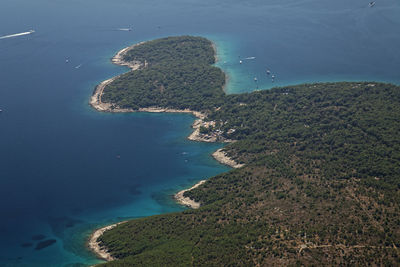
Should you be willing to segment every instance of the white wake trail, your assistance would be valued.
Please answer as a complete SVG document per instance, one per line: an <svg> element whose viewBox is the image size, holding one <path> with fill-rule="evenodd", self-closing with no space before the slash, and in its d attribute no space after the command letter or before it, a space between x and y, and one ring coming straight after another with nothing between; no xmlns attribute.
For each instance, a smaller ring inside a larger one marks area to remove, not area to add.
<svg viewBox="0 0 400 267"><path fill-rule="evenodd" d="M16 37L27 35L31 34L35 32L34 30L31 30L27 32L18 33L9 35L1 36L0 39L4 39Z"/></svg>

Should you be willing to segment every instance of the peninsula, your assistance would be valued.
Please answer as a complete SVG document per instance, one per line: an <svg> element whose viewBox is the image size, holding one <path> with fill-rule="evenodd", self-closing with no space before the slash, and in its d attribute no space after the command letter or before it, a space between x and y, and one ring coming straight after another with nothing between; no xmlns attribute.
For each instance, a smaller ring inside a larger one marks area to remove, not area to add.
<svg viewBox="0 0 400 267"><path fill-rule="evenodd" d="M216 61L216 46L206 38L187 36L180 37L170 37L136 44L125 48L118 52L111 60L115 64L129 67L131 71L104 81L97 86L89 102L92 107L99 111L106 112L151 112L192 113L197 119L193 124L194 131L188 138L195 141L214 142L233 142L217 132L203 131L216 123L212 121L204 121L209 111L214 105L213 101L222 101L225 94L222 89L226 79L225 75L219 68L212 66ZM219 154L216 159L221 159L223 163L228 165L237 164Z"/></svg>
<svg viewBox="0 0 400 267"><path fill-rule="evenodd" d="M159 39L141 44L120 54L123 61L139 67L135 70L119 76L106 84L97 100L108 105L103 111L162 111L196 112L200 120L196 127L200 140L228 142L216 157L225 157L225 163L239 167L211 178L188 191L180 192L179 196L196 208L177 213L165 214L132 220L114 227L98 237L95 243L113 259L104 266L233 266L352 265L395 265L399 263L400 229L400 137L400 87L382 83L350 82L306 84L236 95L226 95L222 89L225 81L224 73L212 65L215 61L214 50L210 41L200 37L183 36Z"/></svg>

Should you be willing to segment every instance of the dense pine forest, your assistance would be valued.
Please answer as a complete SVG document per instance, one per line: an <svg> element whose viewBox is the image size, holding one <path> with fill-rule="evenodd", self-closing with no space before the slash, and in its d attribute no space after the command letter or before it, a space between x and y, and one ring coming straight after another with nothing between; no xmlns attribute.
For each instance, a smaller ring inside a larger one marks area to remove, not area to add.
<svg viewBox="0 0 400 267"><path fill-rule="evenodd" d="M99 240L117 260L103 264L107 266L229 266L375 265L392 266L400 264L400 137L400 86L382 83L348 82L298 85L237 95L227 95L223 92L224 74L217 68L210 65L214 62L214 53L211 43L203 38L186 36L155 40L137 47L127 54L126 60L146 62L147 66L138 71L127 73L106 89L107 100L123 107L151 107L188 108L208 114L206 120L215 122L205 132L217 132L227 139L238 140L225 146L225 151L234 159L246 166L210 178L205 184L184 194L203 204L199 209L132 220L106 232Z"/></svg>
<svg viewBox="0 0 400 267"><path fill-rule="evenodd" d="M170 37L147 42L134 48L125 55L124 60L139 62L143 65L140 70L129 72L121 76L107 87L102 97L103 102L107 102L116 103L119 107L136 109L141 108L159 106L181 109L190 108L197 110L208 109L223 101L224 94L221 88L225 82L225 75L220 69L211 65L215 62L214 51L211 42L206 39L199 37L184 36L182 37Z"/></svg>

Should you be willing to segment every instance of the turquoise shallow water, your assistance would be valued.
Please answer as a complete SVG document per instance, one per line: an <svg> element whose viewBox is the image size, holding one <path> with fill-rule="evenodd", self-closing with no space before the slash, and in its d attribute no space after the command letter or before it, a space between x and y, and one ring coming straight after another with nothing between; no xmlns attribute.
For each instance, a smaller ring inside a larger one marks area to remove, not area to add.
<svg viewBox="0 0 400 267"><path fill-rule="evenodd" d="M133 43L165 36L188 34L205 36L217 43L220 61L216 64L230 75L227 92L237 93L305 82L353 80L373 80L400 83L400 16L400 4L394 0L379 1L374 8L369 8L366 1L329 1L303 0L239 1L235 0L209 1L153 0L149 1L61 0L2 0L0 6L0 36L36 29L35 34L0 40L0 120L0 266L59 266L86 265L99 262L85 247L85 239L94 228L120 220L182 210L170 197L173 193L200 180L229 170L213 160L210 154L222 144L206 144L185 140L191 131L192 116L183 114L105 114L94 111L87 104L95 84L127 70L122 67L113 65L108 61L116 51ZM54 245L35 251L39 235L45 235L43 240L55 239ZM266 73L267 67L276 77L274 83ZM117 28L133 27L131 32L117 30Z"/></svg>

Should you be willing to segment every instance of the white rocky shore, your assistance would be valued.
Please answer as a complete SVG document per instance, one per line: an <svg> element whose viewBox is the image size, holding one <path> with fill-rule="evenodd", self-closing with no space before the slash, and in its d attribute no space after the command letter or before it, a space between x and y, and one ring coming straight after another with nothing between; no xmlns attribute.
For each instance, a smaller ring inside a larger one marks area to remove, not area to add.
<svg viewBox="0 0 400 267"><path fill-rule="evenodd" d="M206 182L206 180L201 180L189 189L182 190L175 194L174 197L179 204L195 209L199 208L201 205L201 203L195 201L187 197L184 197L184 193L191 190L196 188ZM224 164L230 166L234 168L239 168L244 166L244 164L239 164L227 156L223 149L219 149L212 154L215 159Z"/></svg>
<svg viewBox="0 0 400 267"><path fill-rule="evenodd" d="M199 208L200 207L200 203L193 200L187 197L185 197L182 195L186 192L196 188L206 182L206 180L202 180L200 181L190 188L188 189L182 190L175 194L174 197L179 204L195 209Z"/></svg>
<svg viewBox="0 0 400 267"><path fill-rule="evenodd" d="M104 232L113 228L120 224L124 223L127 221L122 221L124 222L121 222L103 227L94 231L90 237L88 242L88 246L98 257L99 258L108 261L114 260L115 258L111 256L111 255L105 248L101 247L99 242L97 240Z"/></svg>
<svg viewBox="0 0 400 267"><path fill-rule="evenodd" d="M188 113L192 114L197 118L194 122L192 126L194 130L188 138L189 140L207 142L233 142L234 140L223 138L220 131L207 134L200 133L200 127L202 126L208 128L216 123L212 121L205 121L207 116L206 114L188 109L173 109L157 107L150 107L146 108L141 108L136 111L158 113L164 112L173 113ZM90 99L89 104L95 109L102 112L136 112L134 109L119 108L115 103L106 103L102 102L102 97L105 87L121 76L117 76L106 80L102 82L96 87L94 92ZM90 237L88 242L88 246L99 258L110 261L115 259L108 253L106 249L100 246L97 240L104 232L111 229L126 221L110 225L96 230ZM127 62L123 60L125 54L130 50L146 42L142 42L122 49L110 60L115 64L129 67L133 71L148 67L146 62L143 63L138 61L131 62ZM206 180L202 180L190 188L178 192L174 196L177 202L185 206L195 209L200 207L201 203L195 201L189 198L183 196L184 193L198 187L199 186L206 182ZM222 149L219 149L212 154L215 159L223 164L236 168L239 168L245 165L236 163L233 159L229 158ZM217 48L213 45L214 50Z"/></svg>
<svg viewBox="0 0 400 267"><path fill-rule="evenodd" d="M212 155L215 159L221 163L229 166L235 168L239 168L244 166L244 164L240 164L235 161L228 156L227 155L223 150L222 148L214 152Z"/></svg>

